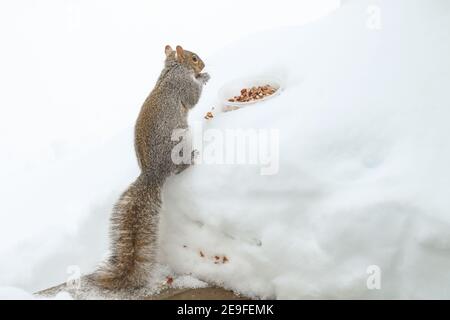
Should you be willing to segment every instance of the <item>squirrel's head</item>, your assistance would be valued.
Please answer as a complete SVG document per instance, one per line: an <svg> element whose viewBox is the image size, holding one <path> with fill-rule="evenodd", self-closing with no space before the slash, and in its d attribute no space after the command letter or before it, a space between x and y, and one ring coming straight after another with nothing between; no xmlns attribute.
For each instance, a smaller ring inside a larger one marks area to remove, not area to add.
<svg viewBox="0 0 450 320"><path fill-rule="evenodd" d="M165 48L166 60L172 60L177 61L177 63L181 64L193 70L196 76L202 71L205 66L204 63L197 54L183 49L180 45L177 46L175 52L168 44Z"/></svg>

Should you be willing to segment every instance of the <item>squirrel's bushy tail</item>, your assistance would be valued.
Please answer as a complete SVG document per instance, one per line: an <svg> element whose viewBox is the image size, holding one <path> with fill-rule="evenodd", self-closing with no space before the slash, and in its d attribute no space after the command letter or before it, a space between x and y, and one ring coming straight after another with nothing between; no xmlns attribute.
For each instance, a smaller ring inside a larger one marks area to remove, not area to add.
<svg viewBox="0 0 450 320"><path fill-rule="evenodd" d="M96 284L101 287L112 290L137 288L145 286L148 281L150 272L156 261L158 234L159 211L161 206L160 183L153 177L142 173L120 197L113 210L110 229L111 245L111 254L109 258L92 276Z"/></svg>

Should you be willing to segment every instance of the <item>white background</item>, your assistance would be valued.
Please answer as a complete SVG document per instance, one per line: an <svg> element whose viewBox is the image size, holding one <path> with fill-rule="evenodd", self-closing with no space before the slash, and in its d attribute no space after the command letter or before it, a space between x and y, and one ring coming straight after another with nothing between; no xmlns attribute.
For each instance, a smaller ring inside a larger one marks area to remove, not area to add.
<svg viewBox="0 0 450 320"><path fill-rule="evenodd" d="M150 90L161 68L163 57L163 47L167 44L175 45L179 44L198 53L207 60L208 56L232 41L262 29L269 29L286 25L298 25L314 19L338 7L339 0L289 1L209 1L205 0L183 1L116 1L50 0L38 1L0 1L0 36L1 40L0 61L0 141L3 152L0 160L9 159L21 163L24 157L39 150L48 156L96 139L105 139L125 127L132 125L141 104Z"/></svg>

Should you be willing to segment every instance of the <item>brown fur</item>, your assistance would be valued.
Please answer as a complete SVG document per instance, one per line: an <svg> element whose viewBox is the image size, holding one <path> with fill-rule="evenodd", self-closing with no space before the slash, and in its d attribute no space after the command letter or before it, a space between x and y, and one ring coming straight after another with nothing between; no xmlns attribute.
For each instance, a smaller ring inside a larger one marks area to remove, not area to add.
<svg viewBox="0 0 450 320"><path fill-rule="evenodd" d="M124 192L115 206L112 214L110 231L111 243L111 256L91 277L97 285L109 289L131 289L143 287L147 284L149 276L156 261L158 246L158 231L159 213L161 205L161 189L166 178L174 173L178 173L187 168L189 164L174 164L171 158L172 147L179 142L170 140L174 129L188 128L187 119L188 110L194 107L200 97L203 85L208 81L209 75L205 73L200 73L204 66L203 61L195 54L177 46L177 53L167 45L165 49L166 59L165 66L154 88L145 101L137 120L135 128L135 149L141 173L134 183Z"/></svg>

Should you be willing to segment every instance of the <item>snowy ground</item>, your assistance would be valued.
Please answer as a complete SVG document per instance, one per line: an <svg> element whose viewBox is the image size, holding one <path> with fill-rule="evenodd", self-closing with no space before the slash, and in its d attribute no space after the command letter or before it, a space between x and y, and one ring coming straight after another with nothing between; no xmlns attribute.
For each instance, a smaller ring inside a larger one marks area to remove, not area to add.
<svg viewBox="0 0 450 320"><path fill-rule="evenodd" d="M446 0L350 1L333 14L307 26L276 29L245 38L205 59L212 78L199 104L189 118L193 126L203 125L203 129L258 129L275 129L279 134L278 173L262 176L259 165L200 164L169 180L165 186L161 260L179 274L190 274L202 280L216 283L250 296L277 298L450 298L450 222L448 192L450 185L449 109L450 47L450 5ZM43 170L36 166L18 166L1 175L8 185L2 185L2 212L28 213L1 226L1 244L0 286L16 286L32 292L59 283L78 270L88 273L107 251L107 223L111 206L125 187L137 174L130 127L110 139L69 152L57 144L51 147L55 160L41 159L52 170ZM233 112L218 114L217 91L233 78L271 76L282 80L285 89L277 98ZM369 290L366 284L370 265L381 271L381 289ZM0 295L21 294L17 289L1 288ZM202 117L215 106L215 118L207 121ZM372 20L380 12L381 21Z"/></svg>
<svg viewBox="0 0 450 320"><path fill-rule="evenodd" d="M450 103L450 4L446 1L352 1L332 16L303 28L285 28L246 39L227 48L210 60L212 81L202 102L192 115L192 124L216 104L216 91L224 82L235 77L269 75L282 78L286 88L280 96L263 104L220 115L204 123L204 129L248 128L279 129L279 173L274 175L260 175L259 166L201 165L170 181L165 189L164 239L165 259L177 272L191 272L202 279L214 281L248 295L282 298L421 298L450 297L450 202L448 196L450 185L449 107ZM381 270L381 290L367 289L368 269ZM376 4L381 11L381 30L368 19L375 8L368 4ZM215 264L214 255L227 256L227 264ZM200 249L206 257L199 256Z"/></svg>

